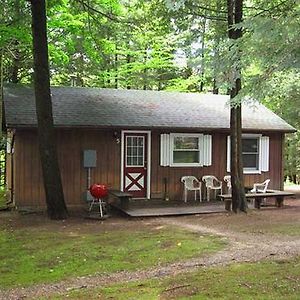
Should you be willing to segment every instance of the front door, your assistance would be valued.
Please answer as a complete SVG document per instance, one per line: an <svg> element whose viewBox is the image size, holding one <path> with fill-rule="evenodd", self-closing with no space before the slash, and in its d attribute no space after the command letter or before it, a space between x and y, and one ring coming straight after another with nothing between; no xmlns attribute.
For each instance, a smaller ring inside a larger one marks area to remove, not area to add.
<svg viewBox="0 0 300 300"><path fill-rule="evenodd" d="M134 198L147 198L147 137L147 133L124 133L124 174L123 183L124 191L128 192L132 194Z"/></svg>

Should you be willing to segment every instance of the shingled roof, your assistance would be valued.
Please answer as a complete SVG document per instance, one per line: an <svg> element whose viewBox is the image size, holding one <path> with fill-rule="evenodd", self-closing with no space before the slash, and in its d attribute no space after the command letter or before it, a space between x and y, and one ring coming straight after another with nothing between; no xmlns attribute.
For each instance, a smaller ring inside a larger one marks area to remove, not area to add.
<svg viewBox="0 0 300 300"><path fill-rule="evenodd" d="M135 90L126 90L91 88L67 87L51 87L55 127L88 127L105 128L109 127L118 128L145 128L207 130L229 130L229 115L228 96L207 94ZM8 128L27 127L37 127L33 88L21 86L9 86L4 88L4 96L6 123ZM293 127L288 124L281 118L259 103L243 105L243 130L257 130L291 132L295 131Z"/></svg>

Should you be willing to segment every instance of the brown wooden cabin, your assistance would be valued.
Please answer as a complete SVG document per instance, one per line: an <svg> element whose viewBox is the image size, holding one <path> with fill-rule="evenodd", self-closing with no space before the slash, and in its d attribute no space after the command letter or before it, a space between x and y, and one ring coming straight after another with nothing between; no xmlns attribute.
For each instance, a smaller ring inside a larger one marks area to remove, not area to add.
<svg viewBox="0 0 300 300"><path fill-rule="evenodd" d="M52 95L54 119L57 135L59 158L66 204L70 209L85 205L87 187L91 183L103 183L112 188L130 192L134 197L152 199L165 197L167 192L170 200L181 200L183 187L180 181L182 176L193 175L200 179L203 175L214 175L221 180L230 170L229 159L229 117L228 96L219 95L154 91L120 90L70 87L52 87ZM8 133L8 188L11 193L11 197L17 207L45 208L45 197L42 182L42 176L38 148L35 107L33 89L29 87L7 86L4 91L5 114ZM247 102L243 107L243 155L246 186L252 186L254 182L261 182L270 177L270 188L283 189L283 155L284 133L294 132L294 128L261 104Z"/></svg>

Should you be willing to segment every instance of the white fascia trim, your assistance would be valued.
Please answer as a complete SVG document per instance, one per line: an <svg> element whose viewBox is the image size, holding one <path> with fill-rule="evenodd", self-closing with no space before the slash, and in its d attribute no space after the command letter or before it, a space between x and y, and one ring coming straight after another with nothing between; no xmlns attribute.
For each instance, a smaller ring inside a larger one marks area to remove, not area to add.
<svg viewBox="0 0 300 300"><path fill-rule="evenodd" d="M203 135L204 134L196 133L170 133L170 167L202 167L204 166L200 163L202 162L196 163L174 163L173 160L174 141L174 138L177 137L197 137L198 139L198 145L199 157L199 161L201 161L200 157L200 153L202 146L200 143L201 143L201 138Z"/></svg>
<svg viewBox="0 0 300 300"><path fill-rule="evenodd" d="M150 199L151 191L151 177L150 179L151 173L151 131L135 130L122 130L121 133L121 163L120 190L124 192L123 176L124 178L124 149L125 133L146 133L148 137L147 143L148 141L147 168L147 199Z"/></svg>

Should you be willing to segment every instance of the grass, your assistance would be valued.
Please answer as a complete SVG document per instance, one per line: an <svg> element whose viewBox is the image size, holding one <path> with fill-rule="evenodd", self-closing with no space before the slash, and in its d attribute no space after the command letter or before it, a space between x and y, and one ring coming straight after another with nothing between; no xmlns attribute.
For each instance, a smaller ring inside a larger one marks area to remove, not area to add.
<svg viewBox="0 0 300 300"><path fill-rule="evenodd" d="M0 231L0 288L6 288L18 285L25 286L41 283L57 281L71 277L103 272L110 273L125 270L129 271L139 269L148 268L159 264L163 264L215 252L223 248L226 244L217 237L201 235L165 227L143 227L127 229L127 228L102 232L83 233L70 230L62 231L50 230L39 226L25 229L12 230L7 228ZM96 223L95 226L102 226Z"/></svg>
<svg viewBox="0 0 300 300"><path fill-rule="evenodd" d="M0 190L0 209L3 208L7 207L6 206L5 191L1 189Z"/></svg>
<svg viewBox="0 0 300 300"><path fill-rule="evenodd" d="M300 258L287 261L278 261L258 263L250 263L236 264L224 267L213 267L206 269L202 269L198 272L175 276L161 280L151 280L140 282L125 283L97 289L87 290L73 291L61 296L56 296L51 299L79 299L142 299L148 300L155 299L267 299L299 299L300 291Z"/></svg>
<svg viewBox="0 0 300 300"><path fill-rule="evenodd" d="M294 183L288 180L284 182L284 186L287 187L299 187L299 185L298 184L294 184Z"/></svg>

